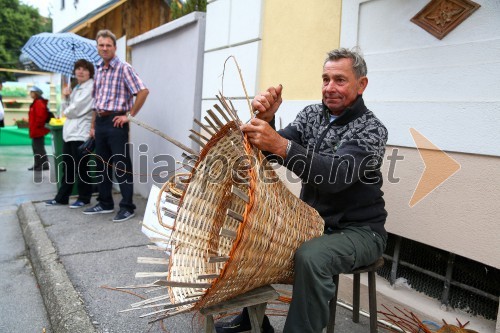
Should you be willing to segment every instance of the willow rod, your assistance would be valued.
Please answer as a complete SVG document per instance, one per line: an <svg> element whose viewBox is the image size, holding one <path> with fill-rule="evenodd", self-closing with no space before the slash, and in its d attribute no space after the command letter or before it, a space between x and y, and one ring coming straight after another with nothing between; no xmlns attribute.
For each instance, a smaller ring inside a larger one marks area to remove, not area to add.
<svg viewBox="0 0 500 333"><path fill-rule="evenodd" d="M134 123L139 126L144 128L160 136L178 147L191 154L197 155L198 153L176 140L172 138L160 131L138 120L130 115L128 117L129 121Z"/></svg>
<svg viewBox="0 0 500 333"><path fill-rule="evenodd" d="M250 101L245 84L243 79L241 70L237 61L234 55L232 55L225 59L224 66L222 77L222 93L223 91L223 86L224 74L227 61L231 58L233 58L234 61L237 68L245 95L247 103L249 108L250 115L252 118L253 114L252 109Z"/></svg>

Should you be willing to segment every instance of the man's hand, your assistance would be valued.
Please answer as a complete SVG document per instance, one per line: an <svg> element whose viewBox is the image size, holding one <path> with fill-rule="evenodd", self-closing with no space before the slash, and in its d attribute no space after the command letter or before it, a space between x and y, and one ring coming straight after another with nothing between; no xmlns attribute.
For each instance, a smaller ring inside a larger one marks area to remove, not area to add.
<svg viewBox="0 0 500 333"><path fill-rule="evenodd" d="M90 137L95 138L95 131L94 127L91 127L89 134Z"/></svg>
<svg viewBox="0 0 500 333"><path fill-rule="evenodd" d="M247 136L251 144L261 150L269 152L280 156L284 158L286 157L286 149L288 142L288 140L279 135L266 121L260 119L254 118L249 123L241 125L241 129Z"/></svg>
<svg viewBox="0 0 500 333"><path fill-rule="evenodd" d="M122 128L124 124L128 123L129 121L128 116L126 115L121 115L119 116L115 116L113 119L114 127L118 127Z"/></svg>
<svg viewBox="0 0 500 333"><path fill-rule="evenodd" d="M273 119L274 115L277 111L282 102L281 92L283 88L281 84L276 87L272 87L268 88L265 92L261 92L254 97L251 104L254 111L258 111L257 118L261 119L267 122L269 122Z"/></svg>

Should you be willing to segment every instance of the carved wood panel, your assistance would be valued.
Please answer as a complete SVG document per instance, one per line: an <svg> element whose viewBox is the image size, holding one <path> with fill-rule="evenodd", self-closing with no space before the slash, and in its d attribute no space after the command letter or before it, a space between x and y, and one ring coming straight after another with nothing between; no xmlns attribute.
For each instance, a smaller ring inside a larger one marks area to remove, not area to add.
<svg viewBox="0 0 500 333"><path fill-rule="evenodd" d="M432 0L410 20L440 40L443 38L472 14L476 10L480 7L480 5L470 0Z"/></svg>

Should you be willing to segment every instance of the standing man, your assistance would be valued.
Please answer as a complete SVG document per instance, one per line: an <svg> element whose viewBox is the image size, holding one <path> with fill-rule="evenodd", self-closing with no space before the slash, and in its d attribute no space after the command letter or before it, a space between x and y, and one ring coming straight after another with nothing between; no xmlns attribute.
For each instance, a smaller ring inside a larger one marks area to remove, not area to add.
<svg viewBox="0 0 500 333"><path fill-rule="evenodd" d="M1 128L4 127L4 115L5 113L3 105L2 95L0 93L0 135L1 133ZM0 92L3 88L3 80L0 79ZM4 167L0 167L0 172L4 172L8 170Z"/></svg>
<svg viewBox="0 0 500 333"><path fill-rule="evenodd" d="M362 95L368 83L366 62L359 53L342 48L329 52L323 66L322 79L322 103L308 106L301 111L293 122L284 129L276 132L274 128L274 116L282 102L282 86L272 87L255 97L251 104L259 114L247 124L242 125L242 130L254 146L271 155L302 179L302 189L300 198L319 212L325 223L324 235L303 243L294 256L294 278L292 299L283 333L320 333L329 321L329 302L337 290L332 277L375 262L384 253L387 237L384 226L387 214L383 197L381 167L387 139L387 130L377 117L365 106ZM217 333L242 332L249 326L248 314L246 310L229 324L216 323ZM274 332L266 318L262 327L264 332Z"/></svg>
<svg viewBox="0 0 500 333"><path fill-rule="evenodd" d="M115 168L115 175L120 187L122 199L119 204L120 209L112 221L117 222L126 221L134 216L135 206L133 202L133 178L131 157L128 149L129 129L129 123L128 116L136 116L143 105L149 92L146 87L133 68L127 63L121 61L116 55L116 37L110 30L100 30L96 37L98 52L102 59L97 65L94 83L94 112L90 135L95 137L98 169L102 171L102 177L99 181L98 189L99 191L98 204L83 211L84 214L93 214L112 213L114 209L114 203L112 195L112 164Z"/></svg>

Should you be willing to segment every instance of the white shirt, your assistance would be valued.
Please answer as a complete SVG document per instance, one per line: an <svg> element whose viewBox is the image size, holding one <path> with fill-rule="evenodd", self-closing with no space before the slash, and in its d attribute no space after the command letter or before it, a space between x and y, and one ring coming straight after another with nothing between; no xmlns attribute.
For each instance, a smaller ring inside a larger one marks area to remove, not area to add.
<svg viewBox="0 0 500 333"><path fill-rule="evenodd" d="M90 79L85 82L76 86L73 90L70 95L69 101L65 101L62 106L63 114L66 118L66 119L63 129L63 137L64 141L84 141L88 139L90 131L92 115L92 106L93 100L92 96L93 84L93 79Z"/></svg>

